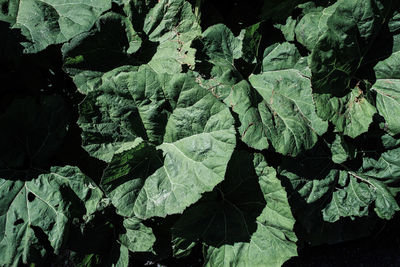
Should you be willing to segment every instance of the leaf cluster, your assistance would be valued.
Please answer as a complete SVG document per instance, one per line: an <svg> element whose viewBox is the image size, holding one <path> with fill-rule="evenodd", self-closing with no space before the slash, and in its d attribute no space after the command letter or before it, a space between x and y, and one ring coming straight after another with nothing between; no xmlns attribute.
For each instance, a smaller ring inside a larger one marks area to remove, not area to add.
<svg viewBox="0 0 400 267"><path fill-rule="evenodd" d="M400 166L400 5L396 0L357 0L317 1L296 0L240 1L130 0L23 0L0 0L0 59L6 63L0 70L2 79L0 109L0 266L18 266L22 264L81 266L136 266L140 264L184 264L212 266L281 266L305 244L336 243L365 236L384 220L391 220L400 209L398 201Z"/></svg>

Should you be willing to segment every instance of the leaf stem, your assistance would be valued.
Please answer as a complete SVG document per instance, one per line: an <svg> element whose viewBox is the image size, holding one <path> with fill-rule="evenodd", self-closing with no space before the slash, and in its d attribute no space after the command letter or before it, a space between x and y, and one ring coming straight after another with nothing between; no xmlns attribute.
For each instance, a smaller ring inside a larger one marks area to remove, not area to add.
<svg viewBox="0 0 400 267"><path fill-rule="evenodd" d="M348 173L352 176L372 186L375 190L377 189L376 186L366 179L359 176L354 173L349 171Z"/></svg>

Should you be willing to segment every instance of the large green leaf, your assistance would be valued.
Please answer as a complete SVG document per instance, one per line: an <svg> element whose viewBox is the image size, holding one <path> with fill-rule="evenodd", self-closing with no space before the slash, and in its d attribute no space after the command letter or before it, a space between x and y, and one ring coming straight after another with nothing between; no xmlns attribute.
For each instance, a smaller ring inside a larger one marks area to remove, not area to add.
<svg viewBox="0 0 400 267"><path fill-rule="evenodd" d="M80 0L43 0L39 1L33 0L10 0L8 1L2 1L2 5L7 8L0 14L0 19L11 23L12 27L21 29L28 41L23 43L27 52L32 53L40 51L53 44L57 44L65 42L77 35L90 29L101 14L105 11L111 8L111 0L105 0L90 1Z"/></svg>
<svg viewBox="0 0 400 267"><path fill-rule="evenodd" d="M63 46L64 66L68 73L74 76L80 75L80 81L89 77L96 79L101 75L97 72L106 72L126 64L137 65L146 63L157 73L168 73L173 74L181 72L184 67L193 68L195 64L194 57L196 50L191 47L192 40L201 35L201 30L188 2L183 0L164 0L162 1L126 1L124 10L127 16L110 12L101 16L91 31L78 36Z"/></svg>
<svg viewBox="0 0 400 267"><path fill-rule="evenodd" d="M300 54L296 47L290 43L286 42L281 44L274 44L266 48L263 55L262 72L274 71L292 69L296 69L304 72L306 71ZM307 75L310 74L308 70ZM303 74L306 75L306 73Z"/></svg>
<svg viewBox="0 0 400 267"><path fill-rule="evenodd" d="M17 266L21 264L40 263L46 253L46 242L53 248L55 253L59 252L68 237L69 225L74 217L83 220L83 215L92 213L96 210L98 201L102 198L102 193L89 178L82 174L78 168L67 166L65 167L52 167L49 173L42 174L30 181L13 181L0 179L0 265L5 266Z"/></svg>
<svg viewBox="0 0 400 267"><path fill-rule="evenodd" d="M394 216L395 212L400 210L400 208L395 198L399 188L390 186L390 182L398 182L399 161L398 157L399 149L384 152L378 162L369 158L364 159L363 168L356 173L351 172L341 173L345 175L341 181L339 178L339 184L344 187L334 192L332 196L332 200L323 211L325 221L337 221L340 217L351 216L363 216L368 214L368 209L370 204L374 203L374 210L379 217L388 220ZM371 168L367 172L365 168Z"/></svg>
<svg viewBox="0 0 400 267"><path fill-rule="evenodd" d="M388 58L378 63L374 68L376 75L377 80L376 81L372 88L377 94L376 99L376 106L379 114L383 116L386 122L385 128L387 129L389 133L394 135L400 133L400 123L396 115L400 113L400 70L399 72L400 64L400 53L398 50Z"/></svg>
<svg viewBox="0 0 400 267"><path fill-rule="evenodd" d="M284 36L286 41L290 41L291 42L295 41L295 30L297 22L297 21L290 16L290 17L287 18L285 23L283 24L274 24L274 27L281 30L281 31Z"/></svg>
<svg viewBox="0 0 400 267"><path fill-rule="evenodd" d="M320 9L316 9L304 15L298 23L295 28L296 40L303 45L309 50L312 51L318 41L328 29L327 20L333 13L337 7L339 3L338 2L325 8L321 10Z"/></svg>
<svg viewBox="0 0 400 267"><path fill-rule="evenodd" d="M337 7L327 21L327 30L320 37L312 52L310 66L313 73L312 82L318 115L324 119L329 120L336 126L336 130L354 138L367 131L369 126L376 111L370 95L368 82L362 80L363 78L372 79L365 73L365 67L375 58L368 58L371 54L370 49L376 44L375 40L382 29L385 30L385 24L392 14L397 4L392 1L378 1L372 0L361 3L355 1L337 1ZM349 15L353 16L351 20L343 19ZM360 71L363 67L364 72Z"/></svg>
<svg viewBox="0 0 400 267"><path fill-rule="evenodd" d="M238 38L242 40L242 57L246 62L251 63L256 63L258 56L259 49L262 37L261 32L262 26L261 28L261 23L257 23L255 24L250 26L242 30Z"/></svg>
<svg viewBox="0 0 400 267"><path fill-rule="evenodd" d="M377 160L373 158L366 157L363 161L362 170L364 174L371 177L375 177L382 181L385 181L385 183L390 184L395 183L398 179L400 172L400 155L399 153L400 149L396 148L385 152L381 154L381 156Z"/></svg>
<svg viewBox="0 0 400 267"><path fill-rule="evenodd" d="M228 66L234 64L234 59L237 59L241 57L241 51L242 47L240 39L236 38L228 27L222 24L218 24L210 27L205 31L203 32L201 40L204 46L204 51L209 58L210 62L215 65Z"/></svg>
<svg viewBox="0 0 400 267"><path fill-rule="evenodd" d="M203 192L211 191L215 185L222 181L225 173L226 167L236 142L233 120L228 108L217 100L211 93L197 85L193 75L189 73L171 76L168 83L163 84L163 90L173 110L165 127L165 132L162 142L157 148L163 152L164 158L156 150L157 141L152 145L146 142L140 144L136 141L125 142L123 146L113 150L113 156L103 177L102 183L120 214L126 216L136 216L140 218L146 218L182 212L189 205L198 200ZM132 90L132 94L139 94L143 88L155 89L153 80L146 80L151 84ZM112 125L119 129L122 125L116 120ZM142 164L143 171L137 172L136 167Z"/></svg>
<svg viewBox="0 0 400 267"><path fill-rule="evenodd" d="M133 26L136 31L140 32L143 30L144 26L145 19L147 14L159 1L157 0L123 0L124 7L124 11L127 15L128 17L131 21Z"/></svg>
<svg viewBox="0 0 400 267"><path fill-rule="evenodd" d="M369 64L367 55L384 24L393 11L395 5L390 1L381 1L375 0L363 1L353 0L351 1L338 1L337 6L327 20L327 27L312 50L310 66L312 73L312 80L314 96L318 115L325 120L329 120L336 126L336 130L354 138L367 131L376 111L371 100L368 83L362 80L366 72L362 73L360 78L357 72L364 65ZM349 15L353 19L346 19Z"/></svg>
<svg viewBox="0 0 400 267"><path fill-rule="evenodd" d="M262 155L258 154L253 155L244 151L237 151L232 156L225 179L213 192L208 194L198 203L188 209L172 228L176 249L186 243L202 240L206 250L205 261L206 266L260 266L264 265L273 266L279 266L291 257L297 255L295 243L297 239L293 231L294 219L291 214L291 210L286 198L286 193L280 182L276 177L275 170L267 165ZM182 239L187 241L182 243Z"/></svg>
<svg viewBox="0 0 400 267"><path fill-rule="evenodd" d="M135 144L135 139L140 138L159 144L161 144L167 121L166 106L166 102L161 84L158 79L158 75L150 68L145 65L136 71L134 68L125 67L121 67L103 75L100 81L96 85L94 90L89 92L85 99L79 106L80 112L80 116L78 123L82 129L83 143L84 148L93 156L107 162L111 160L114 152L120 149L124 149L124 146L130 147L132 142Z"/></svg>
<svg viewBox="0 0 400 267"><path fill-rule="evenodd" d="M155 171L162 166L162 154L158 152L154 146L142 142L134 146L130 149L122 150L121 153L116 153L107 167L104 172L101 184L107 195L111 200L113 205L117 208L117 212L121 215L127 217L132 217L134 214L134 208L136 199L147 177L155 172Z"/></svg>
<svg viewBox="0 0 400 267"><path fill-rule="evenodd" d="M388 1L370 0L366 1L356 0L339 0L337 7L327 21L327 29L319 39L312 52L310 67L312 71L313 88L318 93L330 93L336 96L342 96L348 93L351 80L354 74L378 33L386 19L391 7L392 1Z"/></svg>
<svg viewBox="0 0 400 267"><path fill-rule="evenodd" d="M305 150L312 148L316 142L318 135L322 135L327 129L327 123L322 121L316 114L312 95L311 82L302 64L297 65L300 59L300 55L297 56L295 46L290 44L286 43L276 47L268 53L264 53L263 73L256 75L251 75L249 78L251 84L263 98L265 104L260 112L264 118L265 128L267 132L267 136L276 150L285 155L291 155L295 156Z"/></svg>
<svg viewBox="0 0 400 267"><path fill-rule="evenodd" d="M229 28L222 24L218 24L210 27L202 33L201 46L202 50L200 54L202 57L197 65L198 69L206 79L200 80L200 84L212 92L215 96L217 98L223 101L230 93L233 85L241 81L243 78L239 71L236 68L235 63L235 59L239 59L242 55L243 42L244 36L235 37Z"/></svg>
<svg viewBox="0 0 400 267"><path fill-rule="evenodd" d="M285 186L288 193L288 198L294 215L296 219L297 233L299 237L299 242L303 242L315 245L321 244L342 242L346 240L350 240L364 236L368 233L368 228L370 225L359 222L355 228L355 224L339 222L335 224L325 222L321 210L326 207L330 200L331 194L335 187L335 182L337 181L338 171L332 161L329 147L320 142L318 142L313 149L309 150L295 158L285 158L280 165L278 170L279 176Z"/></svg>

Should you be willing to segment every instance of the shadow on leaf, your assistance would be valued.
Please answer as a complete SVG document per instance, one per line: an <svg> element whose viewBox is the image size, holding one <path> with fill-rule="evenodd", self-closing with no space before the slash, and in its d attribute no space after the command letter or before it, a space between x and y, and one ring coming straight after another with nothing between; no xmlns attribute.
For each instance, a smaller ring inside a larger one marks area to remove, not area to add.
<svg viewBox="0 0 400 267"><path fill-rule="evenodd" d="M256 175L253 163L253 154L242 151L235 151L228 165L226 176L225 180L211 192L204 195L202 199L196 204L187 209L182 216L172 228L173 235L178 238L183 238L189 241L203 240L204 243L211 246L218 247L227 244L231 245L237 242L249 242L252 235L257 229L256 219L261 213L266 203Z"/></svg>

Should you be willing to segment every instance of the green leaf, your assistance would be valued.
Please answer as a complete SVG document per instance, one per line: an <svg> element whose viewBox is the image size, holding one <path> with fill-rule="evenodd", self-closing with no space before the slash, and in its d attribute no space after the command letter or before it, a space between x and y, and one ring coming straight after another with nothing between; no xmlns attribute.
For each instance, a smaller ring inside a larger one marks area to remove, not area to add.
<svg viewBox="0 0 400 267"><path fill-rule="evenodd" d="M337 6L327 20L327 28L319 38L312 51L310 65L312 73L312 84L318 115L325 120L329 120L336 126L336 130L354 138L367 131L372 118L376 111L369 98L369 88L362 89L364 84L363 77L357 77L359 71L364 65L369 64L367 59L368 53L384 24L395 8L391 1L377 1L373 0L365 1L351 0L353 1L338 1ZM351 20L345 18L352 16Z"/></svg>
<svg viewBox="0 0 400 267"><path fill-rule="evenodd" d="M194 57L196 50L190 47L193 40L201 35L201 28L197 21L196 17L192 11L192 6L186 0L161 0L149 11L144 20L143 31L148 37L150 41L159 42L156 52L148 64L158 73L165 73L174 74L182 71L182 65L187 65L190 69L194 69L195 61ZM133 17L132 19L137 19Z"/></svg>
<svg viewBox="0 0 400 267"><path fill-rule="evenodd" d="M212 92L214 96L222 101L232 92L232 86L244 79L236 68L234 60L242 57L242 49L246 49L246 46L243 46L243 42L247 42L249 48L250 46L249 41L246 36L246 32L250 34L252 30L244 31L236 38L228 27L222 24L218 24L210 27L205 31L204 31L200 40L200 52L200 58L196 68L202 72L200 77L198 77L198 83L204 88Z"/></svg>
<svg viewBox="0 0 400 267"><path fill-rule="evenodd" d="M111 266L113 267L128 267L129 265L129 250L124 246L120 246L119 258L118 259L116 263Z"/></svg>
<svg viewBox="0 0 400 267"><path fill-rule="evenodd" d="M136 252L153 252L153 246L156 240L156 238L153 233L151 228L145 226L139 219L135 218L128 218L123 221L123 226L126 232L126 233L120 235L119 240L123 246L128 247L129 251Z"/></svg>
<svg viewBox="0 0 400 267"><path fill-rule="evenodd" d="M95 186L93 182L75 167L65 166L67 167L53 167L49 173L42 174L30 181L13 181L0 179L1 202L0 207L0 263L4 266L16 266L23 263L40 263L46 253L46 248L42 242L44 237L57 255L68 237L68 228L73 218L83 219L83 215L95 211L96 205L102 196L100 189Z"/></svg>
<svg viewBox="0 0 400 267"><path fill-rule="evenodd" d="M399 189L391 185L398 180L398 149L393 150L383 153L381 158L377 161L371 158L365 158L363 161L363 167L358 170L353 171L347 168L343 170L336 166L331 161L328 153L324 152L323 147L319 146L308 155L304 155L300 158L287 160L282 164L280 174L288 179L292 186L294 192L305 202L319 204L314 207L314 210L304 211L305 217L299 219L306 221L312 212L322 212L324 221L335 222L341 217L347 217L364 216L368 215L368 210L371 205L374 205L374 209L378 216L385 219L390 219L399 208L399 207L394 197ZM304 209L302 205L294 208ZM295 160L298 164L294 165Z"/></svg>
<svg viewBox="0 0 400 267"><path fill-rule="evenodd" d="M80 111L80 117L78 121L79 126L82 128L83 146L91 155L107 162L110 161L116 150L128 148L127 149L142 139L159 144L161 143L167 121L166 104L164 93L156 73L145 65L136 71L131 68L122 67L105 74L101 80L101 84L97 84L95 90L89 93L79 107Z"/></svg>
<svg viewBox="0 0 400 267"><path fill-rule="evenodd" d="M328 29L327 23L328 19L333 13L338 6L339 2L334 3L334 4L327 7L321 10L316 9L311 12L309 12L303 16L297 24L295 30L296 40L304 46L309 50L312 51L318 41Z"/></svg>
<svg viewBox="0 0 400 267"><path fill-rule="evenodd" d="M104 15L96 22L96 26L89 32L75 38L68 44L64 45L63 50L64 59L66 68L71 75L76 75L83 71L100 72L109 71L124 64L137 65L146 63L157 73L166 73L173 74L181 72L184 65L192 69L195 64L194 57L196 50L191 47L192 40L201 35L201 30L188 2L183 0L164 0L157 3L153 1L138 2L134 1L126 1L124 10L128 13L128 17L111 12Z"/></svg>
<svg viewBox="0 0 400 267"><path fill-rule="evenodd" d="M213 93L215 97L223 101L230 93L233 85L244 79L235 65L235 60L242 57L242 50L246 49L246 45L242 45L244 41L247 45L247 49L251 46L250 41L247 39L246 34L251 34L252 30L248 29L244 31L237 37L235 37L229 28L221 23L210 27L205 31L204 31L200 40L201 44L200 60L197 64L198 69L202 72L199 80L199 84Z"/></svg>
<svg viewBox="0 0 400 267"><path fill-rule="evenodd" d="M263 98L265 104L263 108L260 112L264 118L265 126L268 133L267 135L273 146L277 151L285 155L291 155L296 156L301 152L311 148L315 145L318 135L322 135L327 129L327 123L322 121L316 114L312 96L311 81L306 75L296 68L296 59L300 58L293 51L296 47L287 43L276 47L269 53L265 53L263 74L251 75L249 78L251 84ZM268 61L272 62L272 66L267 64ZM289 54L292 57L284 57Z"/></svg>
<svg viewBox="0 0 400 267"><path fill-rule="evenodd" d="M145 219L156 216L164 217L169 214L180 213L189 205L197 201L204 192L211 191L217 184L223 180L226 168L226 164L229 160L235 144L235 132L233 126L233 119L227 107L214 98L212 94L197 85L193 75L188 73L174 76L163 89L167 97L171 102L174 109L168 120L165 130L163 141L157 148L163 152L164 158L157 152L154 145L133 142L130 147L125 146L114 152L108 167L103 176L102 183L120 214L129 217L134 216ZM152 168L144 167L143 172L136 172L136 164L146 166L151 163ZM117 123L115 127L121 127Z"/></svg>
<svg viewBox="0 0 400 267"><path fill-rule="evenodd" d="M339 175L339 184L346 187L337 190L332 193L332 199L330 203L322 210L324 220L329 222L333 222L337 221L341 217L350 217L359 216L359 217L368 215L368 210L369 206L374 200L374 196L375 196L373 188L367 183L363 182L358 182L355 174L341 171Z"/></svg>
<svg viewBox="0 0 400 267"><path fill-rule="evenodd" d="M395 213L400 210L400 208L395 198L395 193L390 190L385 184L377 180L372 180L371 178L371 182L375 187L377 191L375 202L375 206L374 210L379 217L383 219L389 220L392 219ZM397 188L396 191L400 191Z"/></svg>
<svg viewBox="0 0 400 267"><path fill-rule="evenodd" d="M260 150L267 149L269 146L267 136L268 131L266 125L268 124L263 120L265 119L260 112L265 104L262 101L262 99L258 93L252 88L248 82L243 80L232 87L231 94L223 101L231 108L234 113L238 114L240 125L237 129L240 135L241 140L251 147Z"/></svg>
<svg viewBox="0 0 400 267"><path fill-rule="evenodd" d="M381 154L380 158L377 160L368 157L364 158L363 163L362 169L365 174L366 175L379 178L379 180L384 180L387 184L393 183L397 181L400 174L400 155L398 154L400 150L398 147L397 149L393 149L385 152Z"/></svg>
<svg viewBox="0 0 400 267"><path fill-rule="evenodd" d="M210 62L216 65L227 66L225 65L232 66L234 63L234 59L240 58L241 56L242 43L240 39L236 38L228 27L222 24L218 24L210 27L205 31L203 32L201 40L204 46L204 51L209 58Z"/></svg>
<svg viewBox="0 0 400 267"><path fill-rule="evenodd" d="M347 142L343 136L337 134L331 146L332 160L334 162L339 164L352 159L355 157L355 148L350 144L352 143Z"/></svg>
<svg viewBox="0 0 400 267"><path fill-rule="evenodd" d="M113 157L107 168L104 170L103 177L101 181L101 186L111 200L113 205L117 208L117 213L125 217L134 217L134 208L137 197L147 177L155 172L159 168L162 166L162 154L158 152L154 146L141 142L131 148L116 154Z"/></svg>
<svg viewBox="0 0 400 267"><path fill-rule="evenodd" d="M218 99L227 104L238 117L240 124L238 130L242 141L251 147L260 150L268 148L268 143L266 137L266 132L258 106L263 104L262 99L256 91L244 79L235 65L235 59L242 59L252 64L256 60L260 38L260 24L253 25L243 30L236 38L228 27L222 24L218 24L208 28L203 34L201 41L202 45L203 61L209 61L210 63L202 62L197 65L205 64L205 70L199 67L200 71L209 72L210 78L205 78L207 74L197 77L197 82L204 88L210 91Z"/></svg>
<svg viewBox="0 0 400 267"><path fill-rule="evenodd" d="M149 10L153 8L158 2L158 0L124 0L124 11L132 22L134 27L136 31L141 31L143 28L145 18L147 13L149 13Z"/></svg>
<svg viewBox="0 0 400 267"><path fill-rule="evenodd" d="M262 38L261 31L261 23L257 23L255 24L250 26L242 30L238 37L238 39L242 39L242 57L246 62L251 63L256 63L258 55L258 52L260 44Z"/></svg>
<svg viewBox="0 0 400 267"><path fill-rule="evenodd" d="M205 266L259 266L263 264L270 266L279 266L291 257L297 255L295 243L297 239L293 231L294 220L286 198L286 193L276 176L275 170L268 166L260 154L253 155L243 151L237 151L233 155L229 165L225 180L211 193L205 195L203 199L198 203L187 210L171 229L175 239L175 245L180 245L179 241L183 238L188 242L202 239L206 249Z"/></svg>
<svg viewBox="0 0 400 267"><path fill-rule="evenodd" d="M400 140L395 138L389 134L385 134L380 138L383 146L386 149L392 149L398 147L400 144Z"/></svg>
<svg viewBox="0 0 400 267"><path fill-rule="evenodd" d="M363 58L371 46L372 42L377 35L389 12L391 7L391 1L380 1L370 0L366 1L354 0L349 1L345 0L340 0L337 7L327 21L328 28L319 39L312 52L310 66L313 75L312 77L313 87L316 93L329 93L335 96L341 97L348 93L351 80L356 71L359 67ZM379 6L376 2L382 2ZM353 19L345 19L350 16Z"/></svg>
<svg viewBox="0 0 400 267"><path fill-rule="evenodd" d="M332 155L330 153L330 149L322 143L318 142L313 149L309 150L295 158L288 158L284 159L278 171L280 175L286 178L291 185L292 191L288 192L293 197L298 197L308 204L317 202L328 194L336 182L339 171L334 168L334 164L331 160ZM308 209L301 209L300 212L311 213L316 211L310 208ZM302 219L307 220L307 215ZM319 207L316 212L320 212ZM299 205L302 202L298 201ZM296 211L297 207L294 208Z"/></svg>
<svg viewBox="0 0 400 267"><path fill-rule="evenodd" d="M292 43L295 39L295 29L297 21L290 16L290 17L287 18L285 23L283 24L275 24L274 27L278 29L280 29L286 40L287 41L291 41Z"/></svg>
<svg viewBox="0 0 400 267"><path fill-rule="evenodd" d="M111 8L111 0L101 0L88 2L84 0L73 1L69 0L47 0L43 1L27 0L10 0L8 3L8 13L0 15L0 20L4 20L11 23L12 27L21 29L22 33L26 36L28 42L21 43L26 47L25 51L29 53L34 53L42 50L50 45L63 43L80 34L90 29L101 14L105 11Z"/></svg>
<svg viewBox="0 0 400 267"><path fill-rule="evenodd" d="M316 105L318 115L325 120L330 120L335 125L336 131L348 136L354 138L368 131L369 125L373 122L373 117L376 112L376 108L369 102L366 96L360 88L357 87L352 89L350 93L343 97L333 97L329 94L313 94Z"/></svg>
<svg viewBox="0 0 400 267"><path fill-rule="evenodd" d="M400 73L399 69L400 65L400 51L394 53L388 58L384 60L379 62L374 68L376 75L377 80L376 81L372 88L377 94L376 99L376 106L379 114L383 116L386 122L385 127L390 134L395 135L400 133L400 124L396 116L400 110Z"/></svg>
<svg viewBox="0 0 400 267"><path fill-rule="evenodd" d="M368 214L368 206L373 202L375 205L374 210L379 217L388 220L394 216L395 212L400 210L400 208L395 198L395 195L398 190L392 191L392 188L388 187L387 181L383 182L381 181L383 177L379 176L370 176L361 172L358 174L347 172L350 177L350 181L348 185L342 189L337 190L333 193L332 200L323 211L324 219L327 221L332 222L337 221L340 217L349 216L351 217L356 216L364 216Z"/></svg>
<svg viewBox="0 0 400 267"><path fill-rule="evenodd" d="M262 71L264 72L282 70L292 69L296 69L301 70L301 69L297 67L297 64L300 60L301 56L299 52L294 45L287 42L284 43L272 45L266 48L264 52L263 57Z"/></svg>

